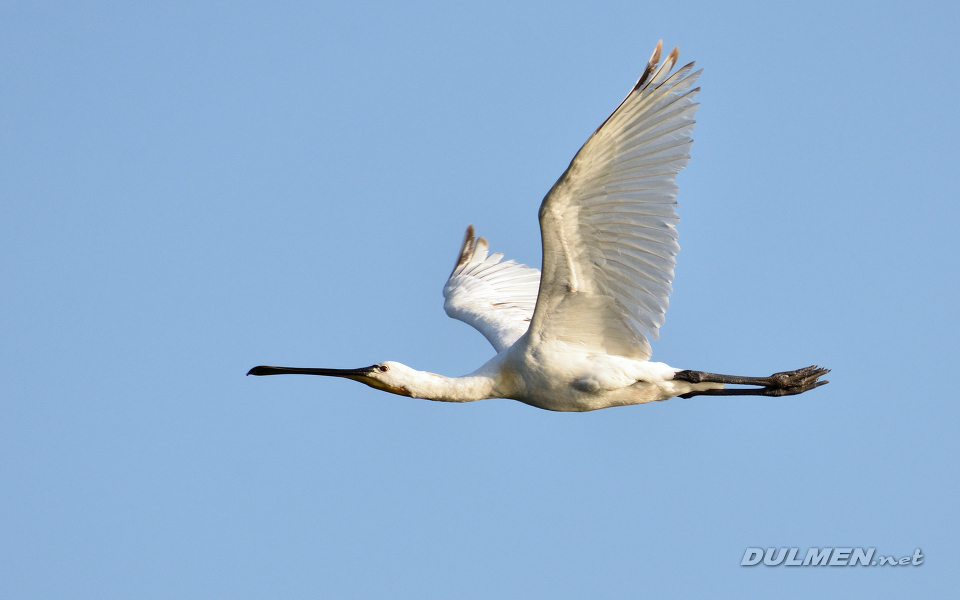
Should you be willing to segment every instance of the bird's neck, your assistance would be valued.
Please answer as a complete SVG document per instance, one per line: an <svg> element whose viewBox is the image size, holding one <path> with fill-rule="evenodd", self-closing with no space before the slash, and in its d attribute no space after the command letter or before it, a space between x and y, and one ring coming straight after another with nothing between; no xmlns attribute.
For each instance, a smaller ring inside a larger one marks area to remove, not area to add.
<svg viewBox="0 0 960 600"><path fill-rule="evenodd" d="M483 375L475 374L459 377L447 377L427 372L418 371L402 386L412 397L432 400L452 402L468 402L492 397L491 394L495 381L490 377Z"/></svg>

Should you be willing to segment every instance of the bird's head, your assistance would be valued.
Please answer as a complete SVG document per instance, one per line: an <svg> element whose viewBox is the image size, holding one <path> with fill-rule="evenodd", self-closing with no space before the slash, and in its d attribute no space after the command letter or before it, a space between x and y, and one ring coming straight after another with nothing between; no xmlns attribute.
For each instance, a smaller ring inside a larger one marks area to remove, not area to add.
<svg viewBox="0 0 960 600"><path fill-rule="evenodd" d="M412 396L405 384L410 381L413 370L403 364L391 361L384 361L368 367L352 369L302 368L267 366L258 366L251 369L247 374L258 376L284 374L302 374L328 376L346 378L360 382L377 389L404 396Z"/></svg>

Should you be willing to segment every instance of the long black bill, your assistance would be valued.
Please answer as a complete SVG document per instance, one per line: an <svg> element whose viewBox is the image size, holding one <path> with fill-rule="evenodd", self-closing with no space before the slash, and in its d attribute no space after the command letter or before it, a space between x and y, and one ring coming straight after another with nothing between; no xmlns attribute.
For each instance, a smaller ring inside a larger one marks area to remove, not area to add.
<svg viewBox="0 0 960 600"><path fill-rule="evenodd" d="M300 368L269 366L256 366L249 371L247 375L263 376L267 375L288 374L299 374L344 377L350 378L368 376L374 371L375 366L366 367L357 369L337 369L315 368Z"/></svg>

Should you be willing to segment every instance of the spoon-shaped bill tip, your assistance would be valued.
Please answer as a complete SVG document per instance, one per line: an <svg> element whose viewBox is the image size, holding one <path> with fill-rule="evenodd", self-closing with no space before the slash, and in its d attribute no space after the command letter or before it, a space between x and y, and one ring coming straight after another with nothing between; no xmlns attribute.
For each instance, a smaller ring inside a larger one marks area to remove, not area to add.
<svg viewBox="0 0 960 600"><path fill-rule="evenodd" d="M252 368L247 372L247 376L253 375L260 376L264 375L277 374L277 371L274 370L274 368L266 366L257 366Z"/></svg>

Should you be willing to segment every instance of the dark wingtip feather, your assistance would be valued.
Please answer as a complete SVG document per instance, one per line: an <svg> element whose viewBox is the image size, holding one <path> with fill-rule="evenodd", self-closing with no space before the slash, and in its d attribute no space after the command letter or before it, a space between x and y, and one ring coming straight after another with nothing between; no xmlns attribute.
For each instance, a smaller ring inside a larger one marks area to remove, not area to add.
<svg viewBox="0 0 960 600"><path fill-rule="evenodd" d="M647 64L644 71L638 80L633 89L635 91L644 85L656 68L659 62L662 49L662 38L658 43Z"/></svg>
<svg viewBox="0 0 960 600"><path fill-rule="evenodd" d="M474 225L470 224L467 228L465 236L457 262L451 273L451 276L459 269L470 261L474 253L476 245Z"/></svg>
<svg viewBox="0 0 960 600"><path fill-rule="evenodd" d="M667 58L667 61L671 61L675 63L678 60L679 56L679 46L677 46L673 49L672 49Z"/></svg>
<svg viewBox="0 0 960 600"><path fill-rule="evenodd" d="M662 46L663 42L662 39L660 39L648 62L655 64L659 62L662 50Z"/></svg>

